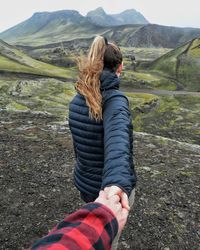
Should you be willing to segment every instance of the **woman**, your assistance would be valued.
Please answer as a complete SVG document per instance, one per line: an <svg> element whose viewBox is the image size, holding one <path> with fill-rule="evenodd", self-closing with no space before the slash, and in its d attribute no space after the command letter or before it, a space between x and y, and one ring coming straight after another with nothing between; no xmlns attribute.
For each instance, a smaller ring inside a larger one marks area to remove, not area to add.
<svg viewBox="0 0 200 250"><path fill-rule="evenodd" d="M76 160L74 175L75 184L80 192L82 199L86 202L94 201L98 196L100 190L105 190L108 196L119 195L123 207L129 209L128 197L131 193L136 183L136 178L133 161L133 132L131 114L130 115L128 100L124 94L119 91L120 78L119 77L123 66L121 50L115 45L106 41L105 37L97 36L91 46L88 57L83 57L78 61L79 77L76 86L77 93L71 102L69 108L69 124L72 135Z"/></svg>

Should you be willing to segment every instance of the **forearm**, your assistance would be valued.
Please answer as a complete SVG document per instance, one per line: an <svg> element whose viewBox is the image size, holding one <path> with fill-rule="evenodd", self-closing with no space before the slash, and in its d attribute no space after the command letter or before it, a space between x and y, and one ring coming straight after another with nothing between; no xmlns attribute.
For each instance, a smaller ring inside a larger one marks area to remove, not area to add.
<svg viewBox="0 0 200 250"><path fill-rule="evenodd" d="M129 196L131 192L134 187L135 187L137 179L134 167L133 158L133 132L132 117L129 109L129 105L127 97L123 95L120 91L116 91L113 96L109 98L105 97L104 101L103 112L104 139L104 166L102 178L102 189L109 186L116 186L123 190Z"/></svg>
<svg viewBox="0 0 200 250"><path fill-rule="evenodd" d="M31 250L45 250L49 249L53 250L66 249L75 249L79 250L84 249L90 249L94 246L94 249L98 250L102 249L102 243L105 250L110 249L111 244L118 230L118 224L116 219L110 209L105 206L98 203L89 203L76 212L72 214L66 218L55 227L48 235L37 242L31 247Z"/></svg>
<svg viewBox="0 0 200 250"><path fill-rule="evenodd" d="M104 138L105 144L104 149L105 157L104 164L102 188L113 185L120 187L124 191L129 195L131 191L135 185L136 181L136 176L134 171L133 158L132 154L134 153L132 148L133 142L132 126L131 121L126 110L121 110L113 116L108 117L104 124Z"/></svg>

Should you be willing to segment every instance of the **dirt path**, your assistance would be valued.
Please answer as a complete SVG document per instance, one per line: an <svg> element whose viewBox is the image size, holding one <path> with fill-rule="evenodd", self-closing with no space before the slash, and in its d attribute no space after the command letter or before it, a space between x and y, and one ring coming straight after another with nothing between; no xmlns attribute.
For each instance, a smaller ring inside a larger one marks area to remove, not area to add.
<svg viewBox="0 0 200 250"><path fill-rule="evenodd" d="M159 95L185 95L200 96L200 92L195 92L181 91L177 91L161 90L157 90L141 89L128 89L127 91L127 87L125 91L136 93L145 93ZM122 89L123 91L123 88Z"/></svg>
<svg viewBox="0 0 200 250"><path fill-rule="evenodd" d="M83 204L79 197L79 193L74 186L72 180L73 165L74 161L71 137L66 123L55 126L56 118L43 114L33 114L26 112L10 113L0 112L0 184L1 188L0 205L0 249L12 250L25 249L35 240L42 236L67 214L77 209ZM156 250L160 249L171 250L190 249L195 250L199 249L199 183L199 169L200 153L195 147L179 143L174 140L168 140L158 136L136 133L134 142L135 156L135 163L138 175L138 182L135 206L129 217L128 223L120 240L119 250L129 249L134 250Z"/></svg>

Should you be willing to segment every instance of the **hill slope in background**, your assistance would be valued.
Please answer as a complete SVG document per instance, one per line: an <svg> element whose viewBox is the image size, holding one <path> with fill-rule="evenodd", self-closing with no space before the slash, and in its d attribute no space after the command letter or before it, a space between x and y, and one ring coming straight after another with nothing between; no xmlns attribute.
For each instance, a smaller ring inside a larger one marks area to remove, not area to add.
<svg viewBox="0 0 200 250"><path fill-rule="evenodd" d="M94 23L90 18L80 15L77 11L71 10L67 10L52 12L47 12L35 13L32 17L21 23L1 33L0 34L0 38L9 43L14 44L38 46L65 41L73 41L83 39L89 40L98 34L104 35L118 43L119 45L129 47L157 47L174 48L196 37L200 36L200 29L196 28L184 28L170 27L152 24L128 24L124 25L124 23L133 21L133 12L137 14L134 10L125 11L120 14L112 15L107 15L102 8L95 10L101 14L95 16L99 21L95 22L107 22L112 26L108 26L104 23L105 26L100 26ZM123 23L123 25L117 26L113 26L116 19L122 20L118 23ZM92 13L87 15L93 15Z"/></svg>
<svg viewBox="0 0 200 250"><path fill-rule="evenodd" d="M89 21L95 24L103 26L116 26L130 24L147 24L149 23L144 16L140 13L133 9L127 10L122 12L122 13L110 15L105 12L103 8L100 7L94 10L89 12L88 13L86 17L87 17Z"/></svg>
<svg viewBox="0 0 200 250"><path fill-rule="evenodd" d="M10 45L4 41L0 40L0 71L6 73L32 74L37 75L51 77L65 78L69 78L72 77L73 71L68 69L63 68L54 66L34 59L30 57L20 50L15 47Z"/></svg>
<svg viewBox="0 0 200 250"><path fill-rule="evenodd" d="M127 47L145 47L150 48L152 47L175 48L188 41L200 35L200 29L192 28L182 28L166 26L159 25L153 24L149 24L145 25L131 25L121 26L115 27L104 33L105 36L107 36L117 42L119 45Z"/></svg>
<svg viewBox="0 0 200 250"><path fill-rule="evenodd" d="M199 36L200 34L200 29L192 28L181 28L177 27L165 26L154 24L148 24L148 25L140 27L134 35L132 34L129 36L126 42L126 45L138 47L159 47L170 48L174 48L190 40Z"/></svg>
<svg viewBox="0 0 200 250"><path fill-rule="evenodd" d="M196 38L185 44L177 48L162 56L156 60L150 65L150 69L155 70L161 71L175 78L183 85L185 89L195 91L200 91L200 73L199 75L200 69L200 38Z"/></svg>

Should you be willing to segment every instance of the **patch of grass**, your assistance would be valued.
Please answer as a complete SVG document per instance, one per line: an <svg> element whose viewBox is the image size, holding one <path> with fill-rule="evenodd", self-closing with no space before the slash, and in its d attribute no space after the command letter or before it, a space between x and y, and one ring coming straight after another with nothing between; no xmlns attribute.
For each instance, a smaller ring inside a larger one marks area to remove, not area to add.
<svg viewBox="0 0 200 250"><path fill-rule="evenodd" d="M136 72L132 71L134 72L129 71L128 73L130 77L132 75L138 80L142 80L151 82L154 81L158 81L159 79L158 77L148 72Z"/></svg>
<svg viewBox="0 0 200 250"><path fill-rule="evenodd" d="M19 63L15 61L12 61L12 60L0 55L0 69L4 71L12 72L27 73L33 73L34 75L35 71L35 70L27 66L23 65L22 65Z"/></svg>
<svg viewBox="0 0 200 250"><path fill-rule="evenodd" d="M137 131L141 131L141 130L143 126L142 117L139 112L149 112L157 101L159 100L159 97L155 95L142 93L131 93L127 92L125 93L129 100L130 109L132 113L133 118L134 130Z"/></svg>
<svg viewBox="0 0 200 250"><path fill-rule="evenodd" d="M125 57L129 55L134 55L136 59L136 61L151 61L156 59L160 57L170 51L171 51L171 49L165 48L145 48L127 47L120 47L122 51L122 52Z"/></svg>
<svg viewBox="0 0 200 250"><path fill-rule="evenodd" d="M152 94L138 93L133 93L127 92L125 93L127 97L128 97L131 104L131 106L132 108L140 106L145 104L152 103L154 101L156 101L160 98L157 96Z"/></svg>
<svg viewBox="0 0 200 250"><path fill-rule="evenodd" d="M179 101L172 96L167 96L169 97L163 97L161 100L159 107L157 108L157 112L164 113L164 112L173 111L177 110L177 109L179 106Z"/></svg>
<svg viewBox="0 0 200 250"><path fill-rule="evenodd" d="M6 80L0 80L0 91L4 92L0 96L0 107L8 110L9 111L27 110L38 111L44 111L60 117L61 120L65 119L68 111L68 105L71 99L72 99L76 92L75 92L73 84L69 82L64 82L54 79L48 79L42 78L44 79L30 80L18 80L20 79L14 81L10 80L4 81Z"/></svg>
<svg viewBox="0 0 200 250"><path fill-rule="evenodd" d="M14 111L18 110L19 112L19 110L24 111L24 110L28 110L30 109L26 106L19 103L15 101L11 101L6 107L6 109L10 111Z"/></svg>
<svg viewBox="0 0 200 250"><path fill-rule="evenodd" d="M195 39L192 44L188 52L188 56L189 55L195 58L200 58L200 38L196 39Z"/></svg>
<svg viewBox="0 0 200 250"><path fill-rule="evenodd" d="M200 86L199 82L200 76L200 56L199 58L195 57L191 57L193 56L186 54L188 55L183 55L180 60L181 60L181 63L179 67L178 74L178 78L181 83L182 83L186 90L193 91L200 91Z"/></svg>
<svg viewBox="0 0 200 250"><path fill-rule="evenodd" d="M159 72L153 71L137 71L125 70L122 75L122 81L121 85L123 88L127 88L138 89L136 88L143 89L161 89L172 90L176 90L177 87L175 81L172 80L168 78L163 74Z"/></svg>
<svg viewBox="0 0 200 250"><path fill-rule="evenodd" d="M180 175L187 177L190 177L195 174L197 174L195 172L187 171L182 171L181 170Z"/></svg>
<svg viewBox="0 0 200 250"><path fill-rule="evenodd" d="M200 101L200 96L160 96L154 107L149 111L149 109L145 110L143 105L139 106L139 100L137 100L138 106L133 103L133 107L131 110L133 117L133 125L135 130L139 132L145 132L163 136L182 141L189 143L200 144L200 109L199 105ZM190 105L190 99L194 98L193 100ZM138 112L135 112L137 108Z"/></svg>

